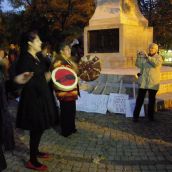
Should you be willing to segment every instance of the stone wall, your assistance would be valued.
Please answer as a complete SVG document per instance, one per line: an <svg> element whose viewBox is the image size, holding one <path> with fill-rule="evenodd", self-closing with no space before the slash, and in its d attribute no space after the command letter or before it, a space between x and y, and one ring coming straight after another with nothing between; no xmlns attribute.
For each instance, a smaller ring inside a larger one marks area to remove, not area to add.
<svg viewBox="0 0 172 172"><path fill-rule="evenodd" d="M148 21L144 17L139 10L137 3L136 5L136 0L97 0L97 6L94 14L89 22L89 26L85 27L84 32L84 55L91 54L100 57L102 64L102 68L113 68L118 66L122 67L123 66L132 66L134 63L137 50L147 50L148 45L153 42L153 28L148 26ZM88 32L92 30L112 29L115 28L119 28L119 52L103 53L89 52L88 48L89 42L89 34Z"/></svg>

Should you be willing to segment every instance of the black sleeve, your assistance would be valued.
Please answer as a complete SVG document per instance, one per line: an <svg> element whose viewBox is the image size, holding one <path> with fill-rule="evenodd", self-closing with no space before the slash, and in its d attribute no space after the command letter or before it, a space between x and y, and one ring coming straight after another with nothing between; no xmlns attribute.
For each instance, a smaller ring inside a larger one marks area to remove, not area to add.
<svg viewBox="0 0 172 172"><path fill-rule="evenodd" d="M24 72L33 72L32 66L30 60L29 56L28 58L26 57L23 58L19 59L16 65L16 75L20 74Z"/></svg>
<svg viewBox="0 0 172 172"><path fill-rule="evenodd" d="M16 91L21 88L22 88L22 85L20 85L16 83L15 83L13 79L8 79L10 80L5 81L5 88L7 92L11 92Z"/></svg>

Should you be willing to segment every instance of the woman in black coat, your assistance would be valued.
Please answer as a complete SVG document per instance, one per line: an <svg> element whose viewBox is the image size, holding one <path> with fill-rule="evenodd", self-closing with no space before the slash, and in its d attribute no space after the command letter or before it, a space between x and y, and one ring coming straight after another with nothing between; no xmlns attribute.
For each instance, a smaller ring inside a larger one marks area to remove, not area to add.
<svg viewBox="0 0 172 172"><path fill-rule="evenodd" d="M28 71L33 73L33 77L24 85L22 90L18 108L16 124L16 127L19 128L30 131L30 159L25 166L28 168L40 171L48 170L48 166L41 164L36 157L45 158L49 157L49 154L41 152L38 149L41 137L44 131L45 130L53 126L57 119L57 113L54 101L52 98L52 94L48 85L48 81L50 80L51 76L49 72L45 72L44 66L44 62L42 62L40 58L38 58L36 54L41 50L41 40L36 32L28 32L22 36L20 48L21 48L21 53L17 65L16 69L18 74Z"/></svg>

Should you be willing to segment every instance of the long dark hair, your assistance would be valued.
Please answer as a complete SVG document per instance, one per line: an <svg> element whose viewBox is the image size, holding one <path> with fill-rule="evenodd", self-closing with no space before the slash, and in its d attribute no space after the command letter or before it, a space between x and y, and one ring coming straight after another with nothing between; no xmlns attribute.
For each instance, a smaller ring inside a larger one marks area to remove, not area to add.
<svg viewBox="0 0 172 172"><path fill-rule="evenodd" d="M31 42L35 39L38 34L36 31L28 31L30 32L26 32L21 35L20 44L19 43L20 47L20 53L19 58L15 61L16 62L12 64L9 70L10 79L11 77L13 80L14 76L17 76L15 75L20 74L20 64L22 63L20 63L25 57L27 53L28 49L28 42L31 41Z"/></svg>
<svg viewBox="0 0 172 172"><path fill-rule="evenodd" d="M25 54L27 53L28 49L28 42L31 41L31 42L35 39L38 34L38 32L36 31L28 31L30 32L23 33L20 40L20 58Z"/></svg>

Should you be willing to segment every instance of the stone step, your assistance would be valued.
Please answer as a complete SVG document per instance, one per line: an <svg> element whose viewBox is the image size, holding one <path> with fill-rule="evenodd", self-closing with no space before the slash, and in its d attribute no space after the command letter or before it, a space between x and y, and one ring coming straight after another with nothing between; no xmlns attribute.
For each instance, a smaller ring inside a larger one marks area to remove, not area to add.
<svg viewBox="0 0 172 172"><path fill-rule="evenodd" d="M165 93L163 94L157 95L156 98L156 111L167 109L172 108L172 93ZM147 96L144 100L144 104L147 109L149 107L147 107L148 105L148 98Z"/></svg>
<svg viewBox="0 0 172 172"><path fill-rule="evenodd" d="M161 70L161 77L160 75L161 81L169 80L172 80L172 68L170 67L163 66Z"/></svg>
<svg viewBox="0 0 172 172"><path fill-rule="evenodd" d="M81 81L80 86L81 90L84 90L94 94L101 94L108 95L111 93L119 93L128 94L130 98L135 97L137 96L138 88L137 80L135 75L133 74L138 72L134 69L115 69L115 71L106 71L102 74L100 76L97 80L89 82L87 82ZM167 108L171 108L172 106L172 68L168 68L164 67L166 68L162 68L160 88L157 94L157 100L156 104L157 106L157 110L165 109ZM148 103L147 97L145 100L145 105L149 104Z"/></svg>
<svg viewBox="0 0 172 172"><path fill-rule="evenodd" d="M157 96L157 110L161 110L165 109L172 108L172 92L170 93L166 93L158 95Z"/></svg>
<svg viewBox="0 0 172 172"><path fill-rule="evenodd" d="M119 93L129 94L129 96L133 96L134 92L138 93L137 92L138 86L137 82L131 82L133 81L132 76L130 77L129 75L128 77L124 76L117 76L113 75L107 76L109 75L104 75L100 77L100 80L89 82L82 82L80 85L81 89L88 91L89 93L98 94L104 94L108 95L111 93ZM172 80L163 80L165 81L161 81L160 88L157 94L159 95L162 94L167 93L171 93L172 91Z"/></svg>
<svg viewBox="0 0 172 172"><path fill-rule="evenodd" d="M135 67L128 68L130 67L122 68L123 67L119 68L119 67L113 69L103 68L101 72L102 74L115 75L120 75L125 76L127 77L132 75L133 77L136 76L139 71L139 69ZM172 79L172 67L166 66L162 66L161 71L161 79L162 81L167 80L168 80Z"/></svg>
<svg viewBox="0 0 172 172"><path fill-rule="evenodd" d="M157 94L171 93L172 91L172 79L168 80L165 80L161 81L160 86L160 88Z"/></svg>

